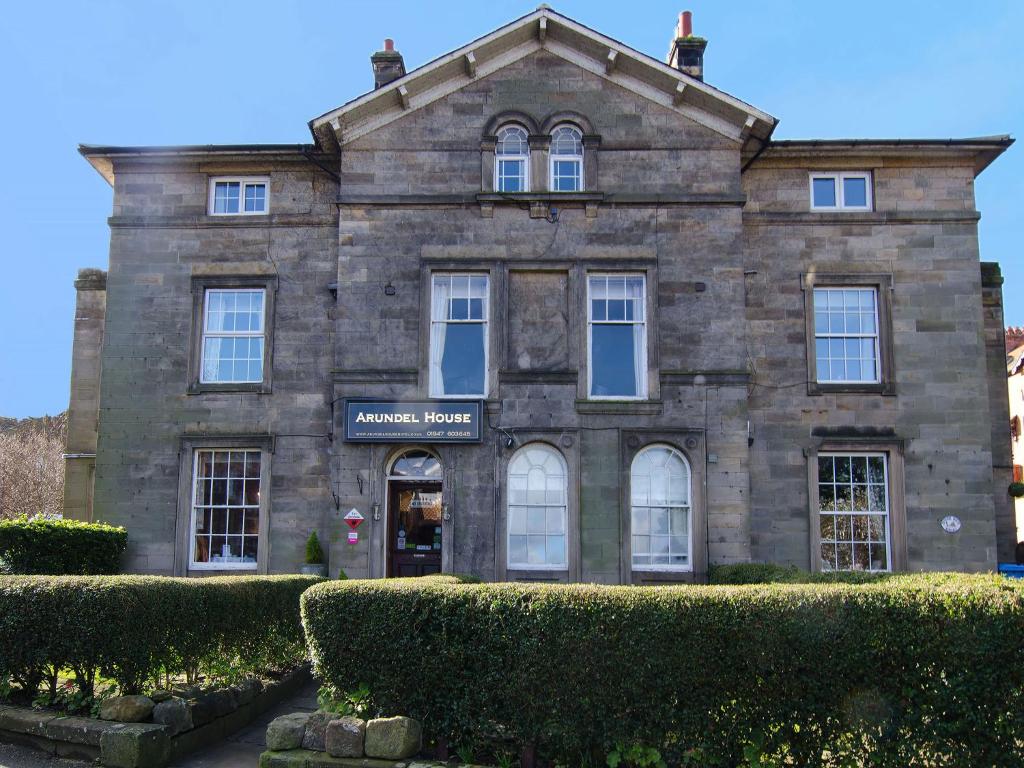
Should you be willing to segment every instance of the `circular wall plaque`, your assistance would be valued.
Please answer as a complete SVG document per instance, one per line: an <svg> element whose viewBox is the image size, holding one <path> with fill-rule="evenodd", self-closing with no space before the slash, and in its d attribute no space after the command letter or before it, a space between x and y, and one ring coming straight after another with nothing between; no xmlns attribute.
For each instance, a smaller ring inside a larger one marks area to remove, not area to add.
<svg viewBox="0 0 1024 768"><path fill-rule="evenodd" d="M634 435L627 438L627 445L631 448L636 449L640 444L640 439Z"/></svg>
<svg viewBox="0 0 1024 768"><path fill-rule="evenodd" d="M570 435L563 435L560 440L561 445L565 448L569 448L573 445L574 441L573 437Z"/></svg>
<svg viewBox="0 0 1024 768"><path fill-rule="evenodd" d="M697 444L697 440L692 437L688 437L685 441L685 445L688 449L692 449L696 448Z"/></svg>
<svg viewBox="0 0 1024 768"><path fill-rule="evenodd" d="M943 518L940 523L943 530L947 533L951 534L956 533L961 529L962 525L961 520L956 515L950 515Z"/></svg>

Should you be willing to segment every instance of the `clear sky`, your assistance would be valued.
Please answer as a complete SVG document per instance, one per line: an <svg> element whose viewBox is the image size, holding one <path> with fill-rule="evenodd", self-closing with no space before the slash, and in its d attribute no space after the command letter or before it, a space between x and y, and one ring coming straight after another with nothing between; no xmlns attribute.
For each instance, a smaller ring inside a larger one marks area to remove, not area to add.
<svg viewBox="0 0 1024 768"><path fill-rule="evenodd" d="M286 2L93 0L89 2L19 2L6 4L0 28L0 92L6 117L0 120L5 176L0 188L3 270L0 279L0 417L54 414L67 406L75 294L72 283L80 267L107 267L111 189L76 152L78 143L116 144L293 143L310 141L306 121L373 87L368 56L391 36L411 69L533 10L537 3L499 0L464 2ZM706 81L780 118L775 138L960 137L1020 132L1024 123L1024 3L1017 0L970 2L777 0L773 2L552 0L551 7L658 59L665 56L679 10L694 10L694 32L710 40L705 60ZM1007 323L1024 325L1024 256L1021 252L1024 144L1012 148L977 180L982 258L1003 264Z"/></svg>

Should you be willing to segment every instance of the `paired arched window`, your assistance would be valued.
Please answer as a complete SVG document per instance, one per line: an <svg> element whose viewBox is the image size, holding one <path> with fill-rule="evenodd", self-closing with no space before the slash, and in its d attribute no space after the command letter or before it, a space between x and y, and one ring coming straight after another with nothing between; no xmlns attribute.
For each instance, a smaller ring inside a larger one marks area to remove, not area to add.
<svg viewBox="0 0 1024 768"><path fill-rule="evenodd" d="M583 187L583 151L582 134L576 127L568 125L559 125L552 133L550 149L550 167L549 172L552 191L563 192L581 191Z"/></svg>
<svg viewBox="0 0 1024 768"><path fill-rule="evenodd" d="M495 151L495 183L497 192L528 192L529 158L528 134L525 129L517 125L504 126L498 133Z"/></svg>
<svg viewBox="0 0 1024 768"><path fill-rule="evenodd" d="M514 193L530 191L530 152L528 131L521 124L509 123L496 132L494 182L496 191ZM559 192L577 192L584 190L583 163L583 136L581 130L574 125L564 123L555 127L551 134L548 171L550 191Z"/></svg>
<svg viewBox="0 0 1024 768"><path fill-rule="evenodd" d="M645 448L636 455L631 465L631 533L632 569L637 570L692 570L692 556L691 473L687 460L678 450L666 445L655 445Z"/></svg>
<svg viewBox="0 0 1024 768"><path fill-rule="evenodd" d="M568 471L566 461L559 452L552 447L541 443L533 443L522 447L513 456L508 467L507 560L508 569L525 569L564 570L568 568L567 549L568 508L567 503Z"/></svg>

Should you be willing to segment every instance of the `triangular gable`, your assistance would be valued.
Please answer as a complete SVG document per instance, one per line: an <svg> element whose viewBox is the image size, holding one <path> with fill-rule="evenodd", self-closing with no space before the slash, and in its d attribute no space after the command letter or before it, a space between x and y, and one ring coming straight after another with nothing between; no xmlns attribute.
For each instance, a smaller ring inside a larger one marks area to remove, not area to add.
<svg viewBox="0 0 1024 768"><path fill-rule="evenodd" d="M743 145L752 138L761 144L768 140L777 122L776 118L699 80L542 6L541 8L423 66L382 87L357 98L309 122L316 141L324 148L336 148L432 103L541 49L548 51Z"/></svg>

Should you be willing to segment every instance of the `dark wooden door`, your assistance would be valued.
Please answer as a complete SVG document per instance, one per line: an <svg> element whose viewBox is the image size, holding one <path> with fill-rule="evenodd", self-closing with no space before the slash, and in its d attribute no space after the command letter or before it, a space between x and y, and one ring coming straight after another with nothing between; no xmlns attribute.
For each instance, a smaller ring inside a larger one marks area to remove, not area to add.
<svg viewBox="0 0 1024 768"><path fill-rule="evenodd" d="M441 572L442 526L441 482L426 480L390 480L389 485L388 514L388 577L412 577Z"/></svg>

